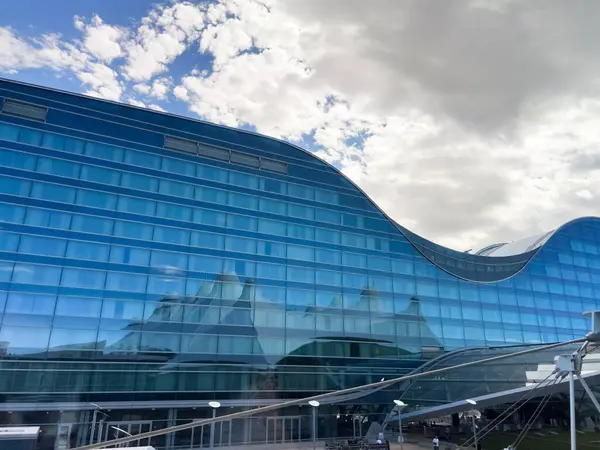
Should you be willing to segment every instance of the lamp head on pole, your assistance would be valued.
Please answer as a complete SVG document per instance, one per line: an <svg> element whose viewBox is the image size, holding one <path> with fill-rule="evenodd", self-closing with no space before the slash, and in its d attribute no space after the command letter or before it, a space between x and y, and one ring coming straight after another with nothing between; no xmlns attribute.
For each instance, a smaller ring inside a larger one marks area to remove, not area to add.
<svg viewBox="0 0 600 450"><path fill-rule="evenodd" d="M466 402L473 406L474 406L478 403L474 400L470 399L466 399Z"/></svg>
<svg viewBox="0 0 600 450"><path fill-rule="evenodd" d="M210 407L217 409L218 408L221 406L221 403L217 401L212 401L208 403Z"/></svg>
<svg viewBox="0 0 600 450"><path fill-rule="evenodd" d="M315 407L315 408L320 406L320 402L315 400L312 400L308 402L310 406Z"/></svg>
<svg viewBox="0 0 600 450"><path fill-rule="evenodd" d="M399 407L400 408L406 406L406 405L403 401L399 400L395 399L397 400L394 400L395 405Z"/></svg>

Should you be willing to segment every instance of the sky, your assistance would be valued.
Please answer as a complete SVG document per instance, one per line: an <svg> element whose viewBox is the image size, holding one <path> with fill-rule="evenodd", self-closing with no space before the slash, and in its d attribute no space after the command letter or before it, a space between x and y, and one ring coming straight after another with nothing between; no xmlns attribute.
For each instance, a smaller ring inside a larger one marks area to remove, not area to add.
<svg viewBox="0 0 600 450"><path fill-rule="evenodd" d="M250 0L181 1L117 0L21 0L3 4L0 19L0 76L76 92L255 131L298 144L339 168L397 222L429 239L460 251L548 231L575 217L600 215L600 125L600 60L598 56L600 1L567 2L558 0Z"/></svg>

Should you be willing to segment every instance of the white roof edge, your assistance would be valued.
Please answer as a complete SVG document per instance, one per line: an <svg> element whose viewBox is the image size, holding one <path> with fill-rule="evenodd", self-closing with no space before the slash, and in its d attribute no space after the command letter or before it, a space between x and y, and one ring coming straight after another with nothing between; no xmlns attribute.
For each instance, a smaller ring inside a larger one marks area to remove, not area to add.
<svg viewBox="0 0 600 450"><path fill-rule="evenodd" d="M509 243L489 245L484 247L473 254L479 254L483 256L499 257L506 256L511 256L529 252L540 247L551 237L555 230L554 230L520 239Z"/></svg>

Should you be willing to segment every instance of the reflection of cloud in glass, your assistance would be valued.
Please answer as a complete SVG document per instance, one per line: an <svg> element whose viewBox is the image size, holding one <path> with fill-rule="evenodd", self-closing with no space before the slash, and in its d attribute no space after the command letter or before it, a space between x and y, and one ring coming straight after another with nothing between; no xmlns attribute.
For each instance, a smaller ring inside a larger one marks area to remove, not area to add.
<svg viewBox="0 0 600 450"><path fill-rule="evenodd" d="M177 267L173 266L163 265L165 266L155 266L151 267L160 275L163 275L167 277L185 277L185 271Z"/></svg>
<svg viewBox="0 0 600 450"><path fill-rule="evenodd" d="M8 354L26 354L37 353L43 351L47 348L50 333L50 329L27 327L16 327L3 325L0 331L0 341L8 342Z"/></svg>

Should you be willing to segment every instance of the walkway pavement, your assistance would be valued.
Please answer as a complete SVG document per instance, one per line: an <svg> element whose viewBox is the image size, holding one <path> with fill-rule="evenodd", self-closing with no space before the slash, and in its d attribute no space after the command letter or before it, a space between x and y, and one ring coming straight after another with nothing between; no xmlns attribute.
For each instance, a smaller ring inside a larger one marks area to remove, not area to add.
<svg viewBox="0 0 600 450"><path fill-rule="evenodd" d="M309 442L305 443L289 444L249 445L241 446L222 447L226 450L304 450L313 450L313 444ZM433 448L427 443L417 443L413 442L411 443L404 443L403 448L397 443L392 443L390 446L390 450L423 450L425 449L430 450ZM316 448L319 450L324 450L324 442L318 442Z"/></svg>
<svg viewBox="0 0 600 450"><path fill-rule="evenodd" d="M429 446L425 446L425 444L409 443L404 443L403 446L403 450L417 450L430 449L433 447ZM390 450L401 450L401 445L399 444L391 444L390 446Z"/></svg>

